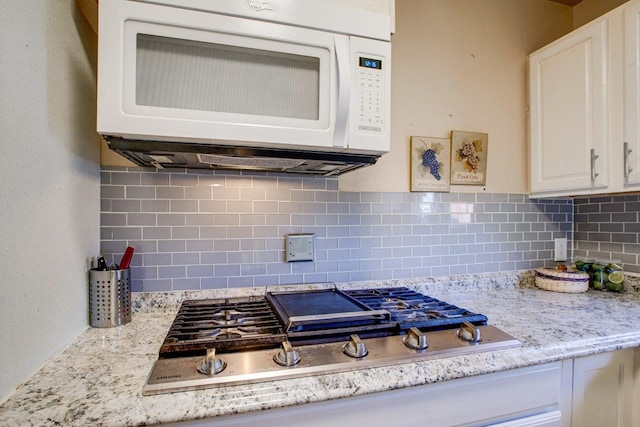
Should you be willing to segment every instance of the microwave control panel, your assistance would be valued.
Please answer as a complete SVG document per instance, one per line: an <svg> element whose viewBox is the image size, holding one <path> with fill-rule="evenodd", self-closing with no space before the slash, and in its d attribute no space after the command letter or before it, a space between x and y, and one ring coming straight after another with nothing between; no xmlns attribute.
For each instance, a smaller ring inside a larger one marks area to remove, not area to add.
<svg viewBox="0 0 640 427"><path fill-rule="evenodd" d="M386 64L383 59L374 57L358 56L358 64L356 78L357 114L356 113L358 131L370 132L378 134L384 133L385 129L385 68Z"/></svg>

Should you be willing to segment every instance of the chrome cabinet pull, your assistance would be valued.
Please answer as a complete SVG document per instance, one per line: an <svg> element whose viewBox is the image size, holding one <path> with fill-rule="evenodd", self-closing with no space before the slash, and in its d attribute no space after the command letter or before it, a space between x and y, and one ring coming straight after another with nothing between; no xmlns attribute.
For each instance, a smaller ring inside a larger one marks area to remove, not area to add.
<svg viewBox="0 0 640 427"><path fill-rule="evenodd" d="M623 146L624 154L624 176L627 180L628 179L630 174L633 170L629 165L629 161L630 153L634 152L633 151L632 149L629 149L629 144L628 142L624 142Z"/></svg>
<svg viewBox="0 0 640 427"><path fill-rule="evenodd" d="M595 162L599 157L600 156L595 154L595 149L591 149L590 151L591 155L591 181L594 182L599 175L596 171L595 166Z"/></svg>

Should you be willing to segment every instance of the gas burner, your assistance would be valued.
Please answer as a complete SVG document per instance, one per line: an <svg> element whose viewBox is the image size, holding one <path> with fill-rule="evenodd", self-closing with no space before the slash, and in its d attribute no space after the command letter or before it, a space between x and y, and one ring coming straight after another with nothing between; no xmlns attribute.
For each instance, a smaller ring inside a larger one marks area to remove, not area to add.
<svg viewBox="0 0 640 427"><path fill-rule="evenodd" d="M404 310L408 309L410 307L406 303L398 301L387 301L389 302L384 302L379 305L380 308L383 309L391 310L395 311Z"/></svg>
<svg viewBox="0 0 640 427"><path fill-rule="evenodd" d="M265 317L261 317L260 313L252 313L245 311L227 310L222 312L214 314L211 321L213 323L222 326L232 326L241 325L246 323L250 323L254 324L263 320Z"/></svg>
<svg viewBox="0 0 640 427"><path fill-rule="evenodd" d="M242 337L244 335L235 330L225 330L224 332L220 330L218 334L213 335L211 336L217 340L229 340L238 339Z"/></svg>
<svg viewBox="0 0 640 427"><path fill-rule="evenodd" d="M260 315L250 316L244 315L243 317L231 318L233 317L224 316L216 317L198 321L178 320L174 322L175 326L174 330L177 332L181 332L196 331L209 328L224 327L251 326L259 326L274 323L272 316L258 316Z"/></svg>
<svg viewBox="0 0 640 427"><path fill-rule="evenodd" d="M160 350L161 355L177 356L183 353L203 352L210 348L215 348L226 351L233 351L249 348L266 348L276 346L286 339L280 321L264 298L260 297L251 297L223 300L188 300L183 302L175 319Z"/></svg>
<svg viewBox="0 0 640 427"><path fill-rule="evenodd" d="M403 313L398 313L396 316L397 321L400 322L414 321L421 318L426 318L429 316L428 315L422 312L418 311L409 311L411 312Z"/></svg>
<svg viewBox="0 0 640 427"><path fill-rule="evenodd" d="M412 327L417 327L423 330L436 330L446 328L458 327L464 322L469 322L475 325L484 325L488 322L486 316L474 313L467 310L419 293L407 288L380 288L376 289L344 291L350 296L373 309L384 309L389 311L391 319L398 322L401 330L405 332Z"/></svg>

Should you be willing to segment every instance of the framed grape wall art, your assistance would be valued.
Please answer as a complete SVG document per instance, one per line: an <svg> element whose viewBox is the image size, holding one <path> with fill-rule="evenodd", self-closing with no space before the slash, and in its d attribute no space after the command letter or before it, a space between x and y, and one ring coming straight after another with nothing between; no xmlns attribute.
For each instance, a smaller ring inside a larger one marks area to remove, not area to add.
<svg viewBox="0 0 640 427"><path fill-rule="evenodd" d="M411 143L410 168L411 182L410 191L419 191L448 192L450 187L450 175L451 141L449 138L442 138L415 136L411 136L410 145Z"/></svg>
<svg viewBox="0 0 640 427"><path fill-rule="evenodd" d="M488 145L488 134L484 133L457 131L452 131L451 136L452 147L451 168L451 185L486 185L486 180Z"/></svg>

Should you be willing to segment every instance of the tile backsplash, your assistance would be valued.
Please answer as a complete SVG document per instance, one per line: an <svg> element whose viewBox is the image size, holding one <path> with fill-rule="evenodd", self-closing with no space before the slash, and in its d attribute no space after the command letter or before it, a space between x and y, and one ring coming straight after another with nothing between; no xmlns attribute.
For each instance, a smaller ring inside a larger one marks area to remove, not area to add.
<svg viewBox="0 0 640 427"><path fill-rule="evenodd" d="M640 227L639 221L640 201L640 194L630 195L600 196L579 198L575 199L575 257L598 258L608 260L615 259L620 261L625 271L629 272L640 273L640 242L639 237Z"/></svg>
<svg viewBox="0 0 640 427"><path fill-rule="evenodd" d="M103 168L101 190L101 251L111 261L118 261L128 244L136 249L132 265L132 289L137 292L261 286L272 284L305 283L324 281L347 282L524 270L552 263L554 237L565 237L572 243L573 200L533 200L522 194L339 192L337 178L277 174L218 171L172 171L136 168ZM290 233L315 233L315 262L285 263L285 236Z"/></svg>

